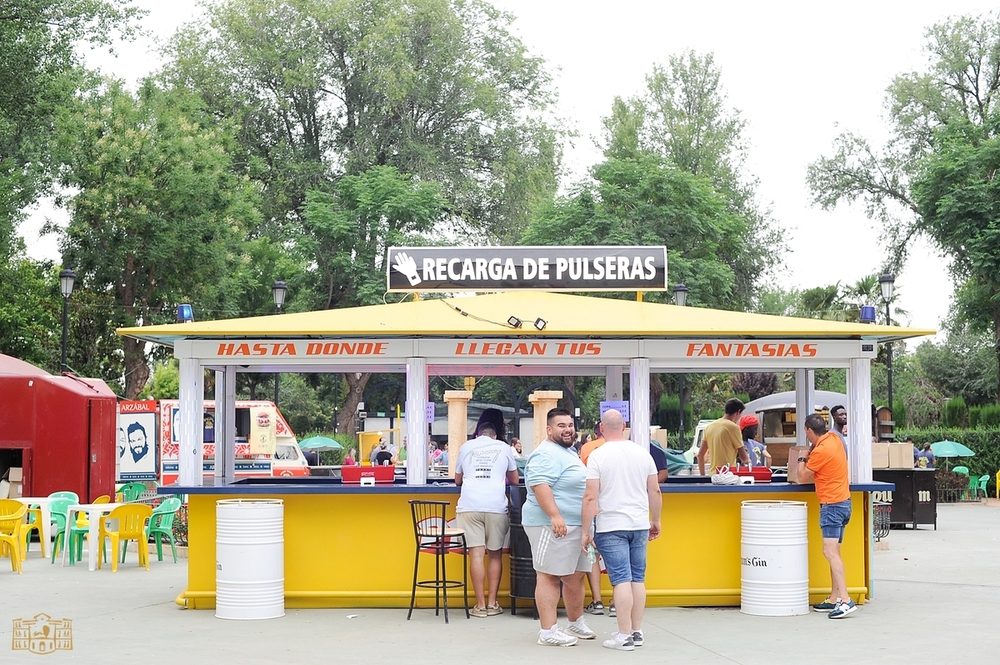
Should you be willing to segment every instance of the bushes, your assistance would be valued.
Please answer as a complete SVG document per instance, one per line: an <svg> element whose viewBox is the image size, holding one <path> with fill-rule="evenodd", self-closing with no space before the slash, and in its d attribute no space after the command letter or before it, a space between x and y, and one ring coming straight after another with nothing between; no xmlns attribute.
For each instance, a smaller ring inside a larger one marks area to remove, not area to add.
<svg viewBox="0 0 1000 665"><path fill-rule="evenodd" d="M995 492L995 475L1000 467L1000 427L973 429L946 428L914 430L896 430L896 440L901 441L908 435L913 437L915 444L920 448L924 442L932 443L943 440L950 440L962 443L974 451L976 455L970 458L952 459L951 466L960 465L968 466L972 476L990 475L989 493L992 497ZM947 463L940 457L934 465L939 468L947 468Z"/></svg>
<svg viewBox="0 0 1000 665"><path fill-rule="evenodd" d="M967 427L969 424L969 413L964 399L960 396L949 399L945 406L945 422L948 427Z"/></svg>

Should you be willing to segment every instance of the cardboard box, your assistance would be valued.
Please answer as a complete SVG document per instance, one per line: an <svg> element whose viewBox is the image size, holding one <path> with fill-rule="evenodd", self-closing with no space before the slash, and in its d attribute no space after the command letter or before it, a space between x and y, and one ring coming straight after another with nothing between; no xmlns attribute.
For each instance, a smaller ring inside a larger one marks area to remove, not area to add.
<svg viewBox="0 0 1000 665"><path fill-rule="evenodd" d="M888 443L889 453L889 468L898 469L909 469L913 468L913 445L909 443Z"/></svg>
<svg viewBox="0 0 1000 665"><path fill-rule="evenodd" d="M799 484L798 475L798 457L807 457L810 451L809 446L793 446L788 449L788 473L787 482Z"/></svg>
<svg viewBox="0 0 1000 665"><path fill-rule="evenodd" d="M890 444L886 442L872 442L872 469L882 469L889 468L889 448Z"/></svg>
<svg viewBox="0 0 1000 665"><path fill-rule="evenodd" d="M21 480L16 482L11 482L10 485L8 495L9 498L17 498L23 496L23 490Z"/></svg>
<svg viewBox="0 0 1000 665"><path fill-rule="evenodd" d="M11 483L23 481L23 469L20 467L11 467L8 471L8 479Z"/></svg>
<svg viewBox="0 0 1000 665"><path fill-rule="evenodd" d="M4 499L9 498L9 487L10 483L6 480L0 480L0 499Z"/></svg>

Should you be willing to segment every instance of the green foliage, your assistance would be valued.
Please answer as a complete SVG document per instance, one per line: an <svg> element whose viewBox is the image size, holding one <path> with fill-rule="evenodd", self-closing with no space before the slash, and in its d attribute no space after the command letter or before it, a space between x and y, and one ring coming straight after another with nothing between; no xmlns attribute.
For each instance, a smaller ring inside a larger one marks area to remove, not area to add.
<svg viewBox="0 0 1000 665"><path fill-rule="evenodd" d="M913 237L922 233L949 259L948 264L961 292L952 315L957 328L989 333L995 355L1000 353L1000 242L995 230L995 209L1000 198L1000 188L994 175L1000 164L1000 141L996 113L1000 84L1000 20L995 13L978 17L967 16L951 18L927 29L927 65L923 71L898 75L886 92L892 135L885 148L878 150L862 137L846 133L836 140L833 156L822 158L809 167L808 178L815 202L828 209L843 201L864 200L870 216L884 222L890 243L887 267L898 271ZM1000 393L1000 376L989 389L989 401L996 401Z"/></svg>
<svg viewBox="0 0 1000 665"><path fill-rule="evenodd" d="M329 428L332 423L332 409L320 401L316 392L304 375L295 373L282 373L280 379L280 391L279 395L280 409L292 429L295 433L325 428Z"/></svg>
<svg viewBox="0 0 1000 665"><path fill-rule="evenodd" d="M975 408L978 416L975 422L973 422L972 413L972 409L970 409L970 426L978 428L1000 428L1000 405L987 405Z"/></svg>
<svg viewBox="0 0 1000 665"><path fill-rule="evenodd" d="M950 440L963 443L977 454L973 457L951 458L951 466L962 464L968 467L971 476L990 475L991 496L995 486L995 476L1000 466L1000 428L962 429L933 428L914 430L896 430L897 441L908 435L913 436L915 442L918 446L924 442L935 442L943 440ZM939 457L934 464L938 467L948 467L948 462Z"/></svg>
<svg viewBox="0 0 1000 665"><path fill-rule="evenodd" d="M215 288L229 274L235 240L241 237L242 225L255 217L254 193L250 183L233 175L228 136L220 129L205 129L198 121L203 117L195 99L186 93L162 91L148 83L134 96L116 82L112 82L83 99L78 106L64 111L60 116L59 147L62 161L61 184L75 191L68 202L72 216L63 241L64 254L76 270L81 287L113 295L117 306L109 312L108 326L158 322L169 316L176 302L211 303L221 297ZM136 397L149 376L143 341L123 339L127 398Z"/></svg>
<svg viewBox="0 0 1000 665"><path fill-rule="evenodd" d="M105 45L120 36L128 37L131 33L130 22L140 14L124 0L4 0L0 5L0 72L3 81L0 87L0 265L13 253L14 230L26 207L49 188L49 177L53 169L50 153L53 121L60 107L70 102L77 89L84 84L85 77L76 48L86 41L92 46Z"/></svg>
<svg viewBox="0 0 1000 665"><path fill-rule="evenodd" d="M740 220L740 227L731 231L738 234L740 250L721 254L732 274L732 309L745 309L750 306L754 292L761 278L772 269L783 243L772 222L769 213L756 199L757 180L748 174L745 166L747 144L743 136L746 124L737 110L728 107L720 69L715 64L713 55L689 52L669 57L667 66L655 65L646 79L646 88L641 94L626 100L615 98L609 117L604 119L605 156L609 162L637 160L643 155L655 155L684 172L709 180L712 188L725 203L728 212ZM693 287L686 273L681 280L689 287L696 302L709 303L710 296Z"/></svg>
<svg viewBox="0 0 1000 665"><path fill-rule="evenodd" d="M174 357L164 360L153 365L151 379L139 395L137 399L177 399L179 395L179 362Z"/></svg>
<svg viewBox="0 0 1000 665"><path fill-rule="evenodd" d="M945 424L950 427L963 427L968 425L968 409L963 398L959 396L949 399L945 406Z"/></svg>
<svg viewBox="0 0 1000 665"><path fill-rule="evenodd" d="M654 415L653 424L656 424L670 432L679 432L680 422L680 400L678 396L665 394L661 396L658 407ZM686 402L684 412L684 418L686 434L690 435L696 424L693 411L690 404Z"/></svg>
<svg viewBox="0 0 1000 665"><path fill-rule="evenodd" d="M737 277L732 267L745 247L743 240L747 231L746 220L728 211L725 199L715 192L709 180L678 169L663 158L648 153L628 159L609 159L593 169L594 184L581 186L575 195L559 199L539 213L522 237L522 243L532 245L666 245L672 279L684 282L690 289L689 304L731 309L738 309L747 294L738 293ZM669 294L648 294L647 300L669 299Z"/></svg>
<svg viewBox="0 0 1000 665"><path fill-rule="evenodd" d="M893 399L893 408L892 412L893 416L893 420L896 424L896 427L902 427L906 426L907 420L907 412L905 402L899 399Z"/></svg>
<svg viewBox="0 0 1000 665"><path fill-rule="evenodd" d="M8 261L0 260L0 352L33 364L49 371L58 372L61 340L61 297L59 293L57 271L50 265L33 261L19 253Z"/></svg>

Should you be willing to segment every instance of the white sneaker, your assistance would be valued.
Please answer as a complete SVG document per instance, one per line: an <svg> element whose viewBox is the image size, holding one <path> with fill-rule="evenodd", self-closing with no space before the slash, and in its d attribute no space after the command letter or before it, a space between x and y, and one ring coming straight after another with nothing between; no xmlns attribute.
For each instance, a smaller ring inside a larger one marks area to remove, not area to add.
<svg viewBox="0 0 1000 665"><path fill-rule="evenodd" d="M616 632L612 636L611 638L603 642L603 647L615 650L630 651L634 651L635 647L632 638L630 634L620 634Z"/></svg>
<svg viewBox="0 0 1000 665"><path fill-rule="evenodd" d="M576 645L578 641L577 637L565 633L557 627L549 631L546 636L543 631L539 631L537 644L545 646L556 646L567 647Z"/></svg>
<svg viewBox="0 0 1000 665"><path fill-rule="evenodd" d="M589 640L596 638L596 632L588 627L582 617L575 622L568 623L569 624L564 632L569 635L575 636L580 639Z"/></svg>

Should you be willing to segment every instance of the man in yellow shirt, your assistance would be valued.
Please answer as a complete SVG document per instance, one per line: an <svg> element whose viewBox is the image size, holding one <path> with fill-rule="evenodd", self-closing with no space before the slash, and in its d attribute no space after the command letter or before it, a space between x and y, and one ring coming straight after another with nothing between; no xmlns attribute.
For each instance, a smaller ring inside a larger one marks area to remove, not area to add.
<svg viewBox="0 0 1000 665"><path fill-rule="evenodd" d="M700 475L706 475L706 454L710 462L708 475L713 475L718 467L735 464L737 457L745 464L749 464L749 458L744 445L740 428L738 424L745 407L744 403L738 399L734 398L727 401L725 405L725 415L706 427L697 456Z"/></svg>

